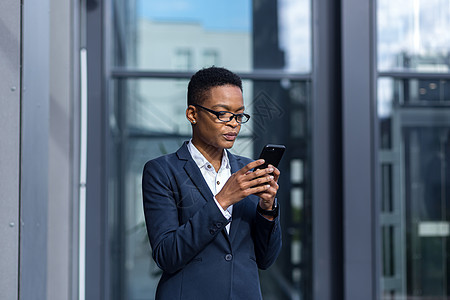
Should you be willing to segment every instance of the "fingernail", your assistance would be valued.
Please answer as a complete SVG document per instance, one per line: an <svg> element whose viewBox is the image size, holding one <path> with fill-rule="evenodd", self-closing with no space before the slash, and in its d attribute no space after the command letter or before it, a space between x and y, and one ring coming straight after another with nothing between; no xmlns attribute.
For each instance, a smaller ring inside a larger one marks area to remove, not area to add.
<svg viewBox="0 0 450 300"><path fill-rule="evenodd" d="M270 176L270 179L273 180L274 178L274 176Z"/></svg>
<svg viewBox="0 0 450 300"><path fill-rule="evenodd" d="M270 185L266 185L267 190L269 187L270 189Z"/></svg>
<svg viewBox="0 0 450 300"><path fill-rule="evenodd" d="M272 172L275 170L273 168L269 168L269 171Z"/></svg>

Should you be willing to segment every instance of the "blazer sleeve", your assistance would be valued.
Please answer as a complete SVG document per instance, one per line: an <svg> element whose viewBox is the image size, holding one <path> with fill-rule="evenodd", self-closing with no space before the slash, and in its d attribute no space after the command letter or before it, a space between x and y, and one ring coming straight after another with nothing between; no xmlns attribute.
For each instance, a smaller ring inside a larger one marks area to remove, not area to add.
<svg viewBox="0 0 450 300"><path fill-rule="evenodd" d="M273 221L268 220L255 210L255 219L253 239L254 239L256 261L259 269L265 270L270 267L275 261L278 256L281 249L282 243L280 220L278 215Z"/></svg>
<svg viewBox="0 0 450 300"><path fill-rule="evenodd" d="M176 191L180 188L173 186L166 169L156 160L151 160L144 166L142 182L144 212L148 235L153 252L152 253L154 259L157 265L164 271L168 273L174 273L181 269L213 240L229 222L223 215L213 200L207 202L184 224L180 224L179 220L177 202Z"/></svg>

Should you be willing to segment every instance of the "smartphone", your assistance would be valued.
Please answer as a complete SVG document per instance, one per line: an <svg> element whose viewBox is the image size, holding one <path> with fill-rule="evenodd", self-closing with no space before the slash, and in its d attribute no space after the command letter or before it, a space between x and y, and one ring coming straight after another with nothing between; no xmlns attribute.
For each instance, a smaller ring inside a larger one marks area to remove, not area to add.
<svg viewBox="0 0 450 300"><path fill-rule="evenodd" d="M274 167L278 167L278 165L285 151L286 147L283 145L272 144L268 144L263 147L263 148L259 157L259 159L264 159L265 163L262 165L255 168L256 169L263 169L267 168L269 164L273 165Z"/></svg>

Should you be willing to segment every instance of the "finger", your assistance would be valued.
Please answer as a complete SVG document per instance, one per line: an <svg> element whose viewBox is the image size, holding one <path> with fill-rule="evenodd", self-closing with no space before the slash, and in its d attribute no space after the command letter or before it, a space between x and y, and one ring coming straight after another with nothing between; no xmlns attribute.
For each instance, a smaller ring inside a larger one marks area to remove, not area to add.
<svg viewBox="0 0 450 300"><path fill-rule="evenodd" d="M270 183L270 187L266 190L260 193L258 193L258 196L263 198L272 199L270 198L275 198L278 190L279 186L276 182L272 181Z"/></svg>
<svg viewBox="0 0 450 300"><path fill-rule="evenodd" d="M271 199L271 198L275 198L275 197L277 193L277 189L275 186L271 186L260 194L265 195L265 197Z"/></svg>
<svg viewBox="0 0 450 300"><path fill-rule="evenodd" d="M265 175L268 174L272 173L274 170L273 168L269 167L268 168L262 169L258 169L254 171L247 174L245 175L248 175L250 180L254 178L260 177Z"/></svg>
<svg viewBox="0 0 450 300"><path fill-rule="evenodd" d="M274 169L274 171L272 171L278 175L280 174L280 173L279 169L274 166L271 164L269 164L268 167Z"/></svg>
<svg viewBox="0 0 450 300"><path fill-rule="evenodd" d="M280 175L281 172L278 170L280 169L278 169L272 165L268 164L270 165L267 167L272 168L273 168L273 174L276 182L277 180L278 182L278 179Z"/></svg>
<svg viewBox="0 0 450 300"><path fill-rule="evenodd" d="M266 185L260 185L252 187L248 189L249 194L257 194L262 193L271 188L269 184L264 184Z"/></svg>
<svg viewBox="0 0 450 300"><path fill-rule="evenodd" d="M273 175L268 175L266 174L265 176L257 177L249 182L249 183L250 184L245 186L251 187L257 185L261 185L267 183L270 185L272 195L275 196L279 188L279 186Z"/></svg>
<svg viewBox="0 0 450 300"><path fill-rule="evenodd" d="M272 180L268 182L271 187L271 190L272 188L275 194L278 190L279 186L277 182L276 181L272 179Z"/></svg>
<svg viewBox="0 0 450 300"><path fill-rule="evenodd" d="M237 172L235 173L244 174L245 174L249 171L260 165L264 164L264 159L258 159L258 160L251 162L245 166Z"/></svg>
<svg viewBox="0 0 450 300"><path fill-rule="evenodd" d="M250 188L256 186L264 185L268 184L270 186L271 183L269 182L273 182L274 177L273 176L265 175L267 176L262 176L254 178L248 181L244 184L245 188Z"/></svg>

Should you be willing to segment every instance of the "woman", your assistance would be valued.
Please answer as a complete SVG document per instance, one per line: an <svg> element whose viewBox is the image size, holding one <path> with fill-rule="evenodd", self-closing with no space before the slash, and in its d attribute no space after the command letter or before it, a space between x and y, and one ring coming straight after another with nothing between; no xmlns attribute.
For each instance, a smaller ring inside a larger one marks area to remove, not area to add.
<svg viewBox="0 0 450 300"><path fill-rule="evenodd" d="M251 171L263 164L263 160L253 161L247 158L233 155L225 149L232 148L241 127L251 117L244 113L241 79L235 74L223 68L212 67L199 71L191 77L188 88L188 105L185 116L192 125L192 139L184 143L177 152L146 162L143 173L143 198L146 223L154 260L163 271L156 293L156 299L261 299L258 270L268 268L275 260L281 248L281 233L278 214L278 205L275 197L278 189L279 170L270 165L266 169Z"/></svg>

